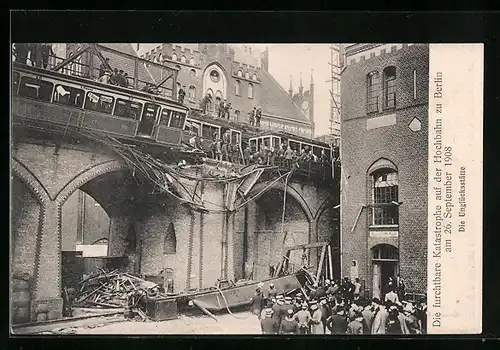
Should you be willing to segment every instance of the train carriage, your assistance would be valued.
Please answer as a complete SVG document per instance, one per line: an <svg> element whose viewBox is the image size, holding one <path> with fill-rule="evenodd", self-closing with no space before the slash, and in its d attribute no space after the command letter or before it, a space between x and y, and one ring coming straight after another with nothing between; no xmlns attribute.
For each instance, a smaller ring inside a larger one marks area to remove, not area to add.
<svg viewBox="0 0 500 350"><path fill-rule="evenodd" d="M23 120L30 120L43 121L66 126L71 126L94 131L100 131L119 136L138 138L146 138L162 144L180 144L189 108L163 97L128 88L105 84L82 77L74 76L20 64L14 62L12 77L12 106L13 114L21 116Z"/></svg>

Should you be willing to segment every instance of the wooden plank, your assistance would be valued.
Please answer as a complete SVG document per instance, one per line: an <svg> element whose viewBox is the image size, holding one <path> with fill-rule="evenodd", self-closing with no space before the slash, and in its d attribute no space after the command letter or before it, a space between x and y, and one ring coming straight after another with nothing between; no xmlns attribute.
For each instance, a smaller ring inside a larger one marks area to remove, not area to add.
<svg viewBox="0 0 500 350"><path fill-rule="evenodd" d="M328 245L328 260L329 264L330 280L332 280L333 282L334 276L333 271L333 267L332 254L331 245Z"/></svg>
<svg viewBox="0 0 500 350"><path fill-rule="evenodd" d="M289 247L285 247L285 250L289 250L290 251L295 250L307 248L306 249L314 248L318 248L324 246L328 244L328 242L314 242L316 243L312 243L299 245Z"/></svg>
<svg viewBox="0 0 500 350"><path fill-rule="evenodd" d="M320 279L321 273L323 269L324 260L325 256L326 249L326 245L324 245L321 252L320 262L319 263L318 270L316 278L316 281L319 281Z"/></svg>
<svg viewBox="0 0 500 350"><path fill-rule="evenodd" d="M88 51L89 51L90 45L87 44L87 46L79 51L78 53L65 59L60 63L51 69L54 71L57 71L68 64L73 61L84 53Z"/></svg>

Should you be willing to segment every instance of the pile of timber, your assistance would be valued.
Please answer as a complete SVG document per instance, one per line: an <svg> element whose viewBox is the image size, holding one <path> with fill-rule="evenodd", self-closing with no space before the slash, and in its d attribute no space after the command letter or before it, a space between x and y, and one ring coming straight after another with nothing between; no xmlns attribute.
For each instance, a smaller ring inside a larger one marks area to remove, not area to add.
<svg viewBox="0 0 500 350"><path fill-rule="evenodd" d="M121 273L116 270L107 273L102 269L99 274L89 276L78 283L79 288L72 302L73 306L85 307L110 308L122 308L127 307L128 297L132 294L139 292L143 292L149 295L158 295L160 291L160 286L155 283L147 281L127 273Z"/></svg>

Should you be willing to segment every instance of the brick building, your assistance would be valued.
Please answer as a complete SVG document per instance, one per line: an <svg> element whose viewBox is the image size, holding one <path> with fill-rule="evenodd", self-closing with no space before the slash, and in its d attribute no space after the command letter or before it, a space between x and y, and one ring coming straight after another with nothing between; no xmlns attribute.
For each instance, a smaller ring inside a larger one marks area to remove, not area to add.
<svg viewBox="0 0 500 350"><path fill-rule="evenodd" d="M346 64L342 73L342 143L341 246L342 274L351 278L360 277L369 296L381 296L385 291L389 277L401 276L409 293L425 293L427 288L427 210L428 158L428 81L429 45L383 44L353 44L345 46Z"/></svg>

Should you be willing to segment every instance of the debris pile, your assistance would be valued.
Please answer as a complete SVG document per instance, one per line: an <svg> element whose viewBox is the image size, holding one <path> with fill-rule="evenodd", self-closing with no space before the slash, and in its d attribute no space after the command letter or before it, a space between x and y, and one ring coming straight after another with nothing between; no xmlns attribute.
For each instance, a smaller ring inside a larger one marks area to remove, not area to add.
<svg viewBox="0 0 500 350"><path fill-rule="evenodd" d="M161 287L155 283L147 281L127 273L121 273L117 270L107 273L102 269L99 274L89 276L78 283L79 288L73 300L73 306L86 307L111 308L123 308L128 306L128 301L130 296L139 292L149 296L157 296L161 291Z"/></svg>

